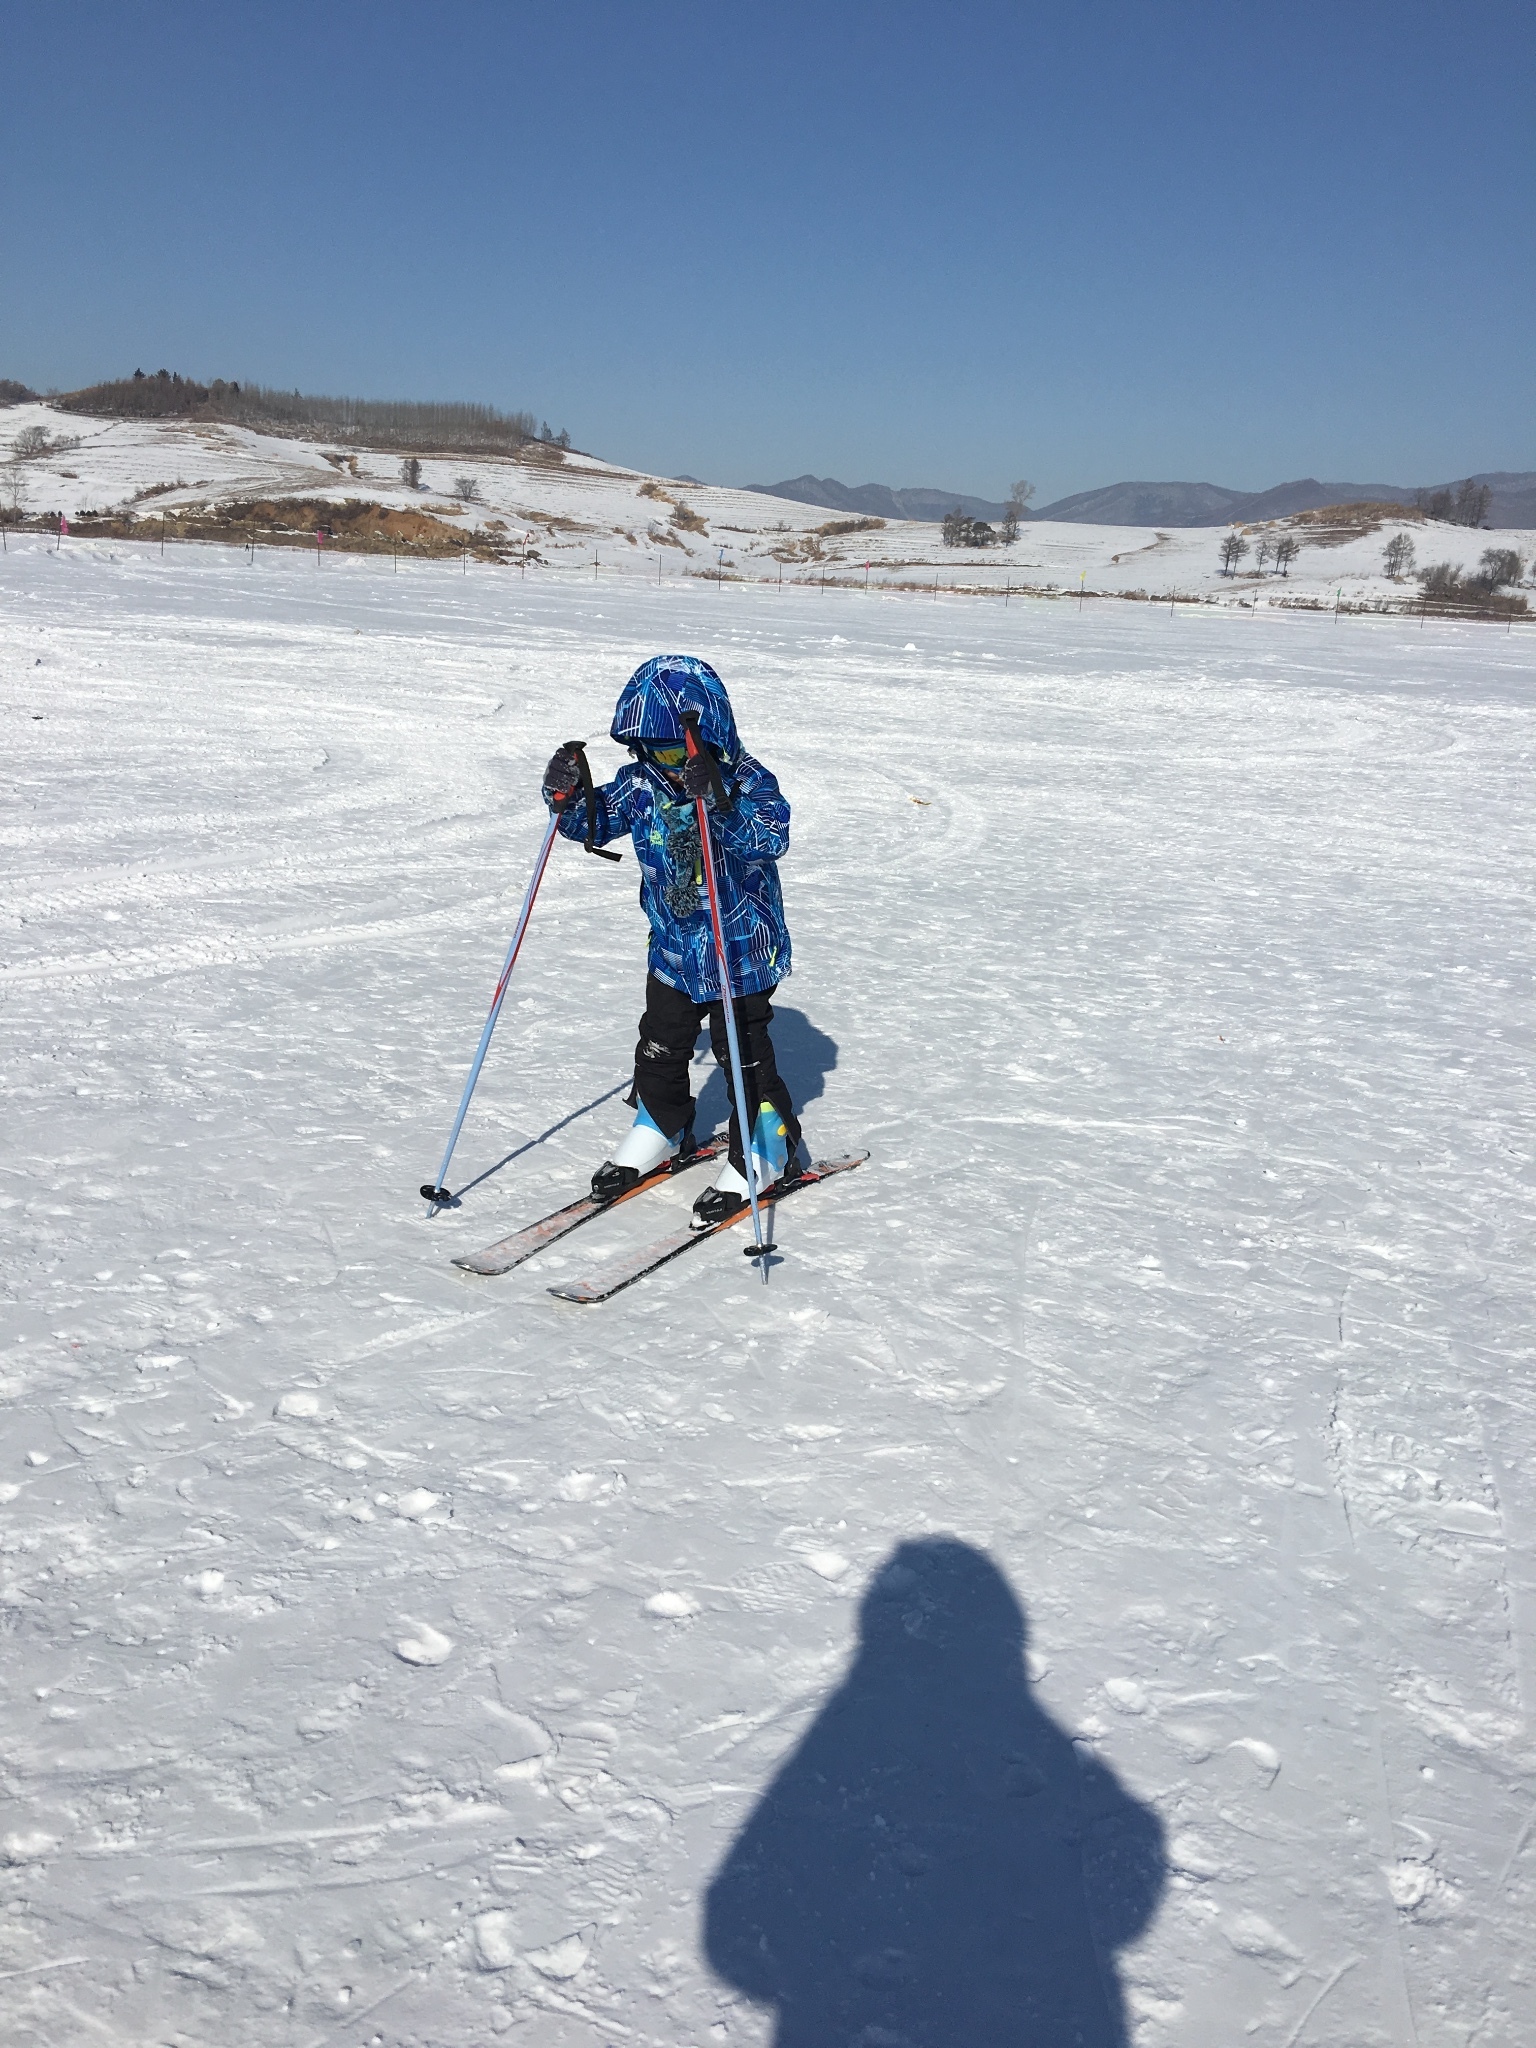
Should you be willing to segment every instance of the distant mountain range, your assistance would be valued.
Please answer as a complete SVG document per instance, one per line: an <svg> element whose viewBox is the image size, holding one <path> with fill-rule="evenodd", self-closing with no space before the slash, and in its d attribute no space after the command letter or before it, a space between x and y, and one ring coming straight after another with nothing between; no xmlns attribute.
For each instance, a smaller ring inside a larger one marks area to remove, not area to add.
<svg viewBox="0 0 1536 2048"><path fill-rule="evenodd" d="M1320 481L1308 478L1252 494L1206 483L1124 482L1067 497L1026 512L1027 520L1134 526L1200 527L1270 519L1334 504L1367 501L1413 505L1419 487ZM808 474L775 484L745 486L750 490L840 512L893 519L937 521L956 506L972 518L1000 521L1006 509L1004 504L929 487L898 489L876 483L852 487ZM1488 524L1497 528L1536 528L1536 473L1479 473L1472 480L1490 486L1491 496Z"/></svg>
<svg viewBox="0 0 1536 2048"><path fill-rule="evenodd" d="M957 507L971 517L991 520L1003 517L1004 506L970 496L929 487L898 489L875 483L850 488L831 478L820 479L808 474L778 484L745 486L750 490L832 510L902 520L941 521L949 511Z"/></svg>

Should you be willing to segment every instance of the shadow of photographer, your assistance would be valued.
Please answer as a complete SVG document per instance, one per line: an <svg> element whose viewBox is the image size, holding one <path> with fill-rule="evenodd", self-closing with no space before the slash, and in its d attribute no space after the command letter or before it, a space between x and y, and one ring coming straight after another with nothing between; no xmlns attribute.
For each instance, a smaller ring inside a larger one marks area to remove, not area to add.
<svg viewBox="0 0 1536 2048"><path fill-rule="evenodd" d="M705 1947L713 1970L756 2002L777 2008L776 2048L1124 2048L1128 2038L1115 1954L1150 1923L1167 1872L1161 1823L1040 1709L1024 1674L1025 1615L1002 1574L984 1554L951 1537L903 1542L874 1578L862 1604L860 1647L851 1671L759 1802L708 1890Z"/></svg>

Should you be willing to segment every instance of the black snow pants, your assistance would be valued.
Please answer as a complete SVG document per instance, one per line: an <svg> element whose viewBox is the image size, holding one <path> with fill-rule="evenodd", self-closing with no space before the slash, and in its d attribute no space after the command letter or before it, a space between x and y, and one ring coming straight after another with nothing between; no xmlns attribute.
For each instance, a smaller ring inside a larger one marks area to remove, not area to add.
<svg viewBox="0 0 1536 2048"><path fill-rule="evenodd" d="M712 1052L725 1074L731 1100L730 1159L740 1173L745 1171L722 1002L695 1003L686 993L648 975L645 1012L640 1019L632 1103L638 1099L661 1131L674 1138L691 1123L694 1109L689 1070L698 1036L707 1015ZM787 1127L790 1162L795 1159L801 1135L789 1091L779 1074L768 1028L773 1015L770 991L736 997L734 1005L748 1111L754 1122L761 1104L768 1102L779 1111Z"/></svg>

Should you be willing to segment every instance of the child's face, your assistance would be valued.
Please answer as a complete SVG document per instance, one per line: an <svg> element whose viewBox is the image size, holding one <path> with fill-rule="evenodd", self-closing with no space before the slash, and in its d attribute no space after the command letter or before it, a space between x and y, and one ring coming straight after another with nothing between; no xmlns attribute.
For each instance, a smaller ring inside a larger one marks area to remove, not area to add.
<svg viewBox="0 0 1536 2048"><path fill-rule="evenodd" d="M646 743L644 751L647 760L659 769L671 785L677 786L679 776L687 758L686 743L660 744Z"/></svg>

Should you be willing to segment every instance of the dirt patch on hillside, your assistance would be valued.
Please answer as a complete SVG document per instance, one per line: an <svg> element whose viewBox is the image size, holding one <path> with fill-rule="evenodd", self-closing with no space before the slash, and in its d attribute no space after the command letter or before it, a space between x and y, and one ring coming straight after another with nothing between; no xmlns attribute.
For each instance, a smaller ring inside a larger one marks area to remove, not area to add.
<svg viewBox="0 0 1536 2048"><path fill-rule="evenodd" d="M842 558L836 554L829 554L817 532L811 532L777 542L769 551L773 559L786 565L819 563Z"/></svg>
<svg viewBox="0 0 1536 2048"><path fill-rule="evenodd" d="M681 498L667 491L653 479L648 479L636 488L638 496L667 504L671 507L671 524L685 533L708 534L707 522Z"/></svg>
<svg viewBox="0 0 1536 2048"><path fill-rule="evenodd" d="M833 538L885 530L886 523L885 519L875 516L837 519L824 523L815 530L821 537Z"/></svg>
<svg viewBox="0 0 1536 2048"><path fill-rule="evenodd" d="M312 544L320 533L320 544L348 552L376 553L397 552L438 558L466 551L481 560L505 560L521 556L521 546L503 531L480 529L468 532L424 511L353 499L342 502L305 498L262 498L209 505L169 508L137 520L127 513L83 513L71 523L71 531L82 537L144 540L166 538L245 544L291 546Z"/></svg>
<svg viewBox="0 0 1536 2048"><path fill-rule="evenodd" d="M1270 524L1296 530L1307 545L1325 547L1336 546L1368 536L1387 524L1422 523L1426 515L1418 509L1388 502L1361 501L1301 511Z"/></svg>

